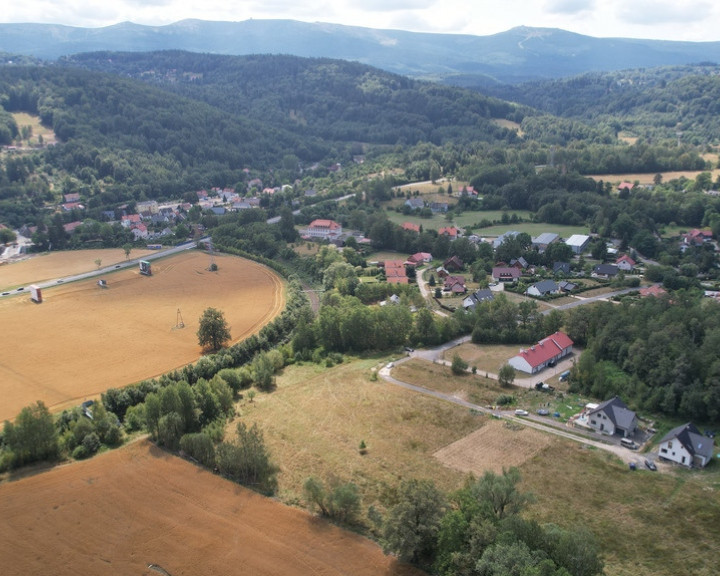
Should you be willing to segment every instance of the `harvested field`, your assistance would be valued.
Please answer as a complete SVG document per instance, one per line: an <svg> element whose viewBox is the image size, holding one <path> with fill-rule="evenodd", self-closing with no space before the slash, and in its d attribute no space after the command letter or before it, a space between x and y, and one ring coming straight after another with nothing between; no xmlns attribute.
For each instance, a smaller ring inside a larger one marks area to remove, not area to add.
<svg viewBox="0 0 720 576"><path fill-rule="evenodd" d="M0 556L3 560L2 573L7 576L34 574L151 575L156 573L148 565L157 565L172 575L300 575L419 576L419 572L384 555L377 545L354 533L340 529L299 510L285 506L240 487L176 457L170 456L144 440L83 462L56 468L44 473L0 485Z"/></svg>
<svg viewBox="0 0 720 576"><path fill-rule="evenodd" d="M0 289L6 289L31 283L39 283L57 278L96 270L97 266L95 261L100 259L103 267L126 262L126 258L124 250L120 248L100 249L54 252L30 256L0 267ZM131 259L141 258L149 254L157 253L158 251L133 249L130 254Z"/></svg>
<svg viewBox="0 0 720 576"><path fill-rule="evenodd" d="M208 255L196 250L153 262L153 277L141 276L135 267L103 275L109 287L101 289L94 278L43 290L43 304L35 304L26 296L18 296L0 301L0 351L0 393L3 399L0 409L0 420L14 418L22 407L41 399L54 411L96 395L111 387L120 387L167 372L196 360L202 353L197 341L198 321L204 309L214 307L224 312L234 341L239 341L256 332L281 311L284 305L284 291L280 278L270 270L256 263L236 257L215 255L218 271L208 272ZM176 328L179 308L185 328Z"/></svg>
<svg viewBox="0 0 720 576"><path fill-rule="evenodd" d="M559 441L548 434L513 423L490 420L486 425L463 438L437 451L434 455L437 459L450 468L464 472L470 472L479 478L486 470L502 474L503 468L518 467Z"/></svg>

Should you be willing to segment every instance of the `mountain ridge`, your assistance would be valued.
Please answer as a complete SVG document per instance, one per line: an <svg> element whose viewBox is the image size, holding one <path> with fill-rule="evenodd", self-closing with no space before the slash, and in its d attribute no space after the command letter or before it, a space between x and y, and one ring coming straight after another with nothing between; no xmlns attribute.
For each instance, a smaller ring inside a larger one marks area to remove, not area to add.
<svg viewBox="0 0 720 576"><path fill-rule="evenodd" d="M0 24L0 52L32 56L49 60L84 52L109 51L150 51L172 49L228 55L283 54L305 57L328 57L354 61L408 76L470 87L572 76L590 71L601 71L695 63L703 61L720 62L720 42L692 42L592 37L553 28L516 27L504 32L486 36L411 32L392 29L374 29L322 22L309 23L292 20L248 20L232 22L188 19L162 26L147 26L127 21L100 28L88 28L51 24Z"/></svg>

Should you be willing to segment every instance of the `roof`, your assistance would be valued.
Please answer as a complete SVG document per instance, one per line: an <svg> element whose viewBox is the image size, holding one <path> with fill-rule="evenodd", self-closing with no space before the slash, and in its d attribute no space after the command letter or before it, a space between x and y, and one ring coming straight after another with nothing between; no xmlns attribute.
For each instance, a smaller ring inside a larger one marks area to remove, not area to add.
<svg viewBox="0 0 720 576"><path fill-rule="evenodd" d="M646 288L641 288L639 292L641 296L659 296L668 292L659 284L655 284Z"/></svg>
<svg viewBox="0 0 720 576"><path fill-rule="evenodd" d="M586 235L574 234L569 237L565 242L567 245L580 247L590 240L590 236Z"/></svg>
<svg viewBox="0 0 720 576"><path fill-rule="evenodd" d="M714 450L714 441L701 433L695 425L689 422L673 429L665 435L661 441L663 443L670 440L677 439L685 448L693 456L697 454L706 458L706 460L712 458Z"/></svg>
<svg viewBox="0 0 720 576"><path fill-rule="evenodd" d="M636 416L634 411L628 409L619 397L616 396L599 404L597 408L591 411L591 413L604 412L617 428L624 430L628 430L633 428L633 422Z"/></svg>
<svg viewBox="0 0 720 576"><path fill-rule="evenodd" d="M405 222L401 225L404 230L419 232L420 230L420 225L418 224L413 223L409 222Z"/></svg>
<svg viewBox="0 0 720 576"><path fill-rule="evenodd" d="M332 230L335 229L339 229L340 225L336 222L332 220L324 219L316 219L310 223L309 228L327 228Z"/></svg>
<svg viewBox="0 0 720 576"><path fill-rule="evenodd" d="M593 273L598 274L604 275L613 276L618 274L619 270L617 266L613 264L599 264L593 268Z"/></svg>
<svg viewBox="0 0 720 576"><path fill-rule="evenodd" d="M503 276L509 276L513 278L520 278L521 272L518 268L512 267L494 267L492 270L492 278L499 278Z"/></svg>
<svg viewBox="0 0 720 576"><path fill-rule="evenodd" d="M474 307L478 303L486 301L494 300L494 293L489 289L479 289L463 300L463 306L467 308L470 307Z"/></svg>
<svg viewBox="0 0 720 576"><path fill-rule="evenodd" d="M557 283L554 280L548 279L547 280L543 280L532 285L540 294L544 294L557 291L559 287Z"/></svg>
<svg viewBox="0 0 720 576"><path fill-rule="evenodd" d="M453 226L449 226L451 227L442 227L438 229L438 235L456 236L460 233L459 229Z"/></svg>
<svg viewBox="0 0 720 576"><path fill-rule="evenodd" d="M550 244L558 239L559 235L555 233L546 232L541 234L537 237L532 240L532 243L536 245L546 245Z"/></svg>
<svg viewBox="0 0 720 576"><path fill-rule="evenodd" d="M555 332L555 333L538 342L538 344L533 346L529 349L521 350L519 355L532 367L539 366L556 357L566 349L572 347L573 342L567 335L562 332Z"/></svg>
<svg viewBox="0 0 720 576"><path fill-rule="evenodd" d="M622 262L627 262L630 266L634 266L637 264L636 263L631 257L626 254L621 256L616 259L616 264L618 264Z"/></svg>
<svg viewBox="0 0 720 576"><path fill-rule="evenodd" d="M571 266L569 262L558 262L560 261L553 263L553 272L556 273L560 271L561 272L566 273L570 273L571 269Z"/></svg>

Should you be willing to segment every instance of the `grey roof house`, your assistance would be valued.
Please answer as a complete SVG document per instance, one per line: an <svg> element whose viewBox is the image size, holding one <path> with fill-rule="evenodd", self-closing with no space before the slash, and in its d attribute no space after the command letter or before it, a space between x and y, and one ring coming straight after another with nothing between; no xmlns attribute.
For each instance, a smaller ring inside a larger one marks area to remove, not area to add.
<svg viewBox="0 0 720 576"><path fill-rule="evenodd" d="M631 410L621 401L619 397L616 396L600 404L597 407L589 409L587 415L587 422L590 427L603 434L612 435L622 433L624 437L629 437L634 434L638 426L638 420L635 412Z"/></svg>
<svg viewBox="0 0 720 576"><path fill-rule="evenodd" d="M712 458L714 451L714 440L700 433L696 426L691 423L688 423L677 427L666 434L660 442L658 450L659 457L689 467L705 467Z"/></svg>

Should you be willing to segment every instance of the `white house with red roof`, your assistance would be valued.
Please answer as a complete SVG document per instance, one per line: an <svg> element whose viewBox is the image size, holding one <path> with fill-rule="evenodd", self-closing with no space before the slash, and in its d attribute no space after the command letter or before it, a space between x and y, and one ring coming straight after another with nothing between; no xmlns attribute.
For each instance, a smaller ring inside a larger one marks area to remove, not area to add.
<svg viewBox="0 0 720 576"><path fill-rule="evenodd" d="M700 246L707 242L712 241L712 231L709 229L693 229L688 232L682 235L682 240L685 245L694 246Z"/></svg>
<svg viewBox="0 0 720 576"><path fill-rule="evenodd" d="M616 259L615 264L619 269L625 272L629 272L633 270L636 264L636 263L629 255L623 255Z"/></svg>
<svg viewBox="0 0 720 576"><path fill-rule="evenodd" d="M408 259L404 264L411 266L415 266L420 265L424 263L429 263L432 259L432 253L418 252L408 257Z"/></svg>
<svg viewBox="0 0 720 576"><path fill-rule="evenodd" d="M310 223L303 236L303 237L319 239L335 239L342 234L342 226L338 223L332 220L326 219L316 219Z"/></svg>
<svg viewBox="0 0 720 576"><path fill-rule="evenodd" d="M572 353L573 342L566 334L558 331L542 340L535 345L527 349L520 350L519 354L507 362L517 370L531 374L535 374L549 365L556 362Z"/></svg>

